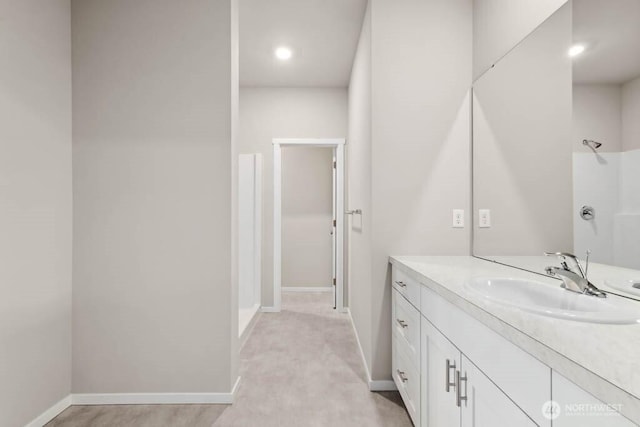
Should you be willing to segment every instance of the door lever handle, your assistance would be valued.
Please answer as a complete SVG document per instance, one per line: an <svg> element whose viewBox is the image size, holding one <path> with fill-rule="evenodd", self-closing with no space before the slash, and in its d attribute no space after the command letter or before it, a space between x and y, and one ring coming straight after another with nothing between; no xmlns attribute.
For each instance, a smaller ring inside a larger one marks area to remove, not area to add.
<svg viewBox="0 0 640 427"><path fill-rule="evenodd" d="M397 368L397 373L402 382L404 383L408 381L408 379L405 375L405 372L401 371L398 369Z"/></svg>

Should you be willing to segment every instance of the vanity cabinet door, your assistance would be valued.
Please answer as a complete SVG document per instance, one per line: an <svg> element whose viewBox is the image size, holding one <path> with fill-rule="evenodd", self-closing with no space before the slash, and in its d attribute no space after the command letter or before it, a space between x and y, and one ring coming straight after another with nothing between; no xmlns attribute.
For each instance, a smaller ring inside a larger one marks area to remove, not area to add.
<svg viewBox="0 0 640 427"><path fill-rule="evenodd" d="M460 405L462 416L462 427L494 427L498 426L521 427L534 427L538 425L530 418L471 362L463 354L461 368L458 373L457 384L459 388L456 405Z"/></svg>
<svg viewBox="0 0 640 427"><path fill-rule="evenodd" d="M456 405L455 371L460 367L461 355L458 349L428 321L422 316L421 333L421 377L422 391L421 396L422 414L421 427L460 427L460 410Z"/></svg>
<svg viewBox="0 0 640 427"><path fill-rule="evenodd" d="M605 403L601 401L556 372L552 370L552 393L555 406L553 417L553 427L632 427L637 425L617 412L618 407L612 402Z"/></svg>

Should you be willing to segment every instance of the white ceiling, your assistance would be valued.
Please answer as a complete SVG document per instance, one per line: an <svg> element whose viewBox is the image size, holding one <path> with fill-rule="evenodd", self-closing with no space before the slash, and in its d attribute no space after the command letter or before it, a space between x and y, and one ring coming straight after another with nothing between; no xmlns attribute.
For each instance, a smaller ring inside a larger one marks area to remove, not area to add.
<svg viewBox="0 0 640 427"><path fill-rule="evenodd" d="M317 87L347 87L366 6L366 0L240 0L240 86ZM279 61L274 56L274 49L281 45L289 46L293 51L293 57L288 61Z"/></svg>
<svg viewBox="0 0 640 427"><path fill-rule="evenodd" d="M580 83L613 83L618 84L626 82L640 75L640 0L575 0L573 4L573 37L574 43L583 43L587 44L587 50L581 55L575 58L573 71L574 81Z"/></svg>

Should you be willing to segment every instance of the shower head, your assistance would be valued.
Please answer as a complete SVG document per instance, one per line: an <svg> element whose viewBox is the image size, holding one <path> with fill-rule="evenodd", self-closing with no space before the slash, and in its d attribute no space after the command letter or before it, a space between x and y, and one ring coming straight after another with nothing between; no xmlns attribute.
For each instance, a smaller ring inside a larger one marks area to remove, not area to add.
<svg viewBox="0 0 640 427"><path fill-rule="evenodd" d="M582 143L583 143L583 145L587 146L595 150L601 147L602 145L602 143L596 142L598 141L584 139Z"/></svg>

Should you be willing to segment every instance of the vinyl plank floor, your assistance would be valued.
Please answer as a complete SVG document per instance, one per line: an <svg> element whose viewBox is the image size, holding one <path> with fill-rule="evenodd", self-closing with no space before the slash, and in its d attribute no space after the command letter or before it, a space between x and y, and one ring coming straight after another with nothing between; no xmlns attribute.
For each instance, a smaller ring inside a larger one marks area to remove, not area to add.
<svg viewBox="0 0 640 427"><path fill-rule="evenodd" d="M228 405L97 405L93 406L72 406L46 425L46 427L180 427L211 427Z"/></svg>
<svg viewBox="0 0 640 427"><path fill-rule="evenodd" d="M410 427L412 424L397 392L373 393L368 390L366 373L348 315L332 310L331 293L311 293L283 292L281 313L262 313L241 351L240 374L241 378L234 405L129 405L107 406L72 406L47 425L47 427L239 427L366 427Z"/></svg>

